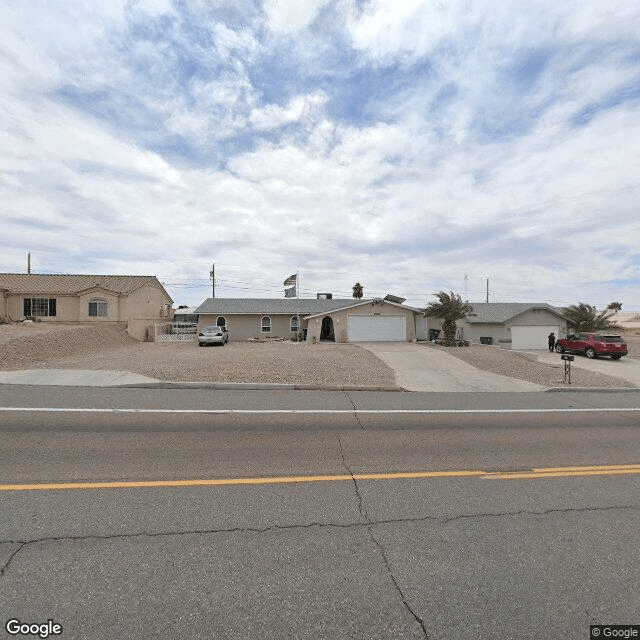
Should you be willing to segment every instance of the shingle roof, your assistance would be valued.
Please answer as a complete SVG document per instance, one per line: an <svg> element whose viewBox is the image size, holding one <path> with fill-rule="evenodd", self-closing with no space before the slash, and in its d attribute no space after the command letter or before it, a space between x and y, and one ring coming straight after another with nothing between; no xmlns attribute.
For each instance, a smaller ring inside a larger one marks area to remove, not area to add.
<svg viewBox="0 0 640 640"><path fill-rule="evenodd" d="M156 276L106 275L73 275L51 274L20 274L0 273L0 288L13 293L40 294L74 294L95 287L100 287L120 294L130 294L146 284L164 289Z"/></svg>
<svg viewBox="0 0 640 640"><path fill-rule="evenodd" d="M546 310L558 316L562 317L562 310L545 303L471 303L475 315L467 317L465 321L471 324L482 323L503 323L532 309L539 309Z"/></svg>
<svg viewBox="0 0 640 640"><path fill-rule="evenodd" d="M218 314L222 315L245 314L264 314L268 315L293 314L307 315L334 311L347 306L351 306L358 301L351 299L305 299L285 298L281 299L261 298L209 298L196 309L194 313L203 314ZM359 302L366 302L364 299Z"/></svg>

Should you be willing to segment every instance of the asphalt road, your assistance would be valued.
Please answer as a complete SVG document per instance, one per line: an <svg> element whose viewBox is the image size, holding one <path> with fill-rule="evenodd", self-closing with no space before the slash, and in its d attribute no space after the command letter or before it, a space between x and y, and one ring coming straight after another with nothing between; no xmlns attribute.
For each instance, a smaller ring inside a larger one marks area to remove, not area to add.
<svg viewBox="0 0 640 640"><path fill-rule="evenodd" d="M14 386L0 391L0 621L45 622L49 619L63 626L62 638L499 638L588 638L590 623L640 624L640 544L640 393L459 394L226 392L179 390L36 388Z"/></svg>

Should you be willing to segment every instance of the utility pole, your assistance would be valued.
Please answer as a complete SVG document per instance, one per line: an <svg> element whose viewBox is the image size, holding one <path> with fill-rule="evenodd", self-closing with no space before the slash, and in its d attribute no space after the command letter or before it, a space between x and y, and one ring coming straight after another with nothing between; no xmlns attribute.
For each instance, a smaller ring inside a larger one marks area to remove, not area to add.
<svg viewBox="0 0 640 640"><path fill-rule="evenodd" d="M210 276L212 280L212 297L215 298L215 263L212 264L212 269L210 272Z"/></svg>
<svg viewBox="0 0 640 640"><path fill-rule="evenodd" d="M489 300L489 278L487 278L486 285L486 301L488 304Z"/></svg>
<svg viewBox="0 0 640 640"><path fill-rule="evenodd" d="M464 288L465 298L465 302L468 302L467 291L467 286L468 274L465 273L464 276Z"/></svg>
<svg viewBox="0 0 640 640"><path fill-rule="evenodd" d="M28 261L27 267L28 271L28 274L31 274L31 254L29 251L27 255Z"/></svg>

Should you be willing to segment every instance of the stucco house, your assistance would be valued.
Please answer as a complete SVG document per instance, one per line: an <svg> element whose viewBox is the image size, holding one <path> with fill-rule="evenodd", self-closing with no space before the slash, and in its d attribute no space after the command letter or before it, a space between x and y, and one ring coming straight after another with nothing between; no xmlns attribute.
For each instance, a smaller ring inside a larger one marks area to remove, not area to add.
<svg viewBox="0 0 640 640"><path fill-rule="evenodd" d="M71 324L82 323L108 323L125 325L129 334L142 340L152 336L155 322L165 321L171 317L173 301L155 276L14 274L0 274L0 317L16 320L33 317L44 322L55 322Z"/></svg>
<svg viewBox="0 0 640 640"><path fill-rule="evenodd" d="M474 314L458 322L459 338L475 343L491 344L508 349L545 349L547 345L547 337L552 331L558 339L567 335L567 322L562 314L562 310L545 303L471 303ZM429 318L428 323L429 328L441 328L441 321Z"/></svg>
<svg viewBox="0 0 640 640"><path fill-rule="evenodd" d="M293 339L298 332L298 317L300 331L307 342L315 342L323 340L339 342L378 341L407 341L416 338L416 316L420 316L420 310L383 299L365 300L324 298L310 299L253 299L209 298L195 310L198 315L198 330L205 326L212 325L227 326L230 340L243 341L260 337L280 337L286 339Z"/></svg>

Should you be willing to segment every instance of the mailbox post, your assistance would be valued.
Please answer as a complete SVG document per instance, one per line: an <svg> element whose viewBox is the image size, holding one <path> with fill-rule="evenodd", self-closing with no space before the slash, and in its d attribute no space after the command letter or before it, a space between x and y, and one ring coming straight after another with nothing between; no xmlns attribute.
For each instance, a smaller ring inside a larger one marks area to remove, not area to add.
<svg viewBox="0 0 640 640"><path fill-rule="evenodd" d="M564 362L564 373L565 379L564 377L565 384L571 384L570 376L571 370L571 363L574 359L574 355L561 354L561 358Z"/></svg>

